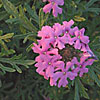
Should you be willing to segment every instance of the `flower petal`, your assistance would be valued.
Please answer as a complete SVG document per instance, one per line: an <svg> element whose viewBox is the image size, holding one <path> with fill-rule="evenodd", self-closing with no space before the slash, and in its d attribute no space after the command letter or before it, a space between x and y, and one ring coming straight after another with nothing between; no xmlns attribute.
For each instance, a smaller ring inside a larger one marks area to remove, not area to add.
<svg viewBox="0 0 100 100"><path fill-rule="evenodd" d="M36 53L37 53L41 54L42 52L40 46L35 43L33 43L34 47L32 47L33 51Z"/></svg>
<svg viewBox="0 0 100 100"><path fill-rule="evenodd" d="M59 49L61 49L65 48L64 42L63 44L62 42L58 40L58 45L57 45Z"/></svg>
<svg viewBox="0 0 100 100"><path fill-rule="evenodd" d="M52 66L48 66L46 70L46 76L49 77L53 77L54 73L54 67Z"/></svg>
<svg viewBox="0 0 100 100"><path fill-rule="evenodd" d="M68 74L68 78L71 80L74 80L77 75L77 73L71 72L66 73Z"/></svg>
<svg viewBox="0 0 100 100"><path fill-rule="evenodd" d="M81 48L81 44L79 39L77 39L75 45L74 44L75 49L80 49Z"/></svg>
<svg viewBox="0 0 100 100"><path fill-rule="evenodd" d="M46 13L50 13L51 10L53 6L52 7L52 3L50 3L48 4L43 7L43 11Z"/></svg>
<svg viewBox="0 0 100 100"><path fill-rule="evenodd" d="M92 65L95 60L93 59L89 59L83 63L83 67L86 67L88 65Z"/></svg>
<svg viewBox="0 0 100 100"><path fill-rule="evenodd" d="M83 68L80 69L80 73L79 76L82 77L84 73L87 73L88 72L88 68L83 67Z"/></svg>
<svg viewBox="0 0 100 100"><path fill-rule="evenodd" d="M55 4L53 6L53 16L56 17L58 16L58 12L60 15L62 12L62 8L61 8L57 6L59 5Z"/></svg>
<svg viewBox="0 0 100 100"><path fill-rule="evenodd" d="M58 5L64 5L64 0L55 0L55 3Z"/></svg>
<svg viewBox="0 0 100 100"><path fill-rule="evenodd" d="M65 87L68 83L67 78L64 74L63 78L62 76L58 83L58 87L60 88L61 86Z"/></svg>
<svg viewBox="0 0 100 100"><path fill-rule="evenodd" d="M89 42L89 37L87 36L80 36L80 39L83 43L88 44Z"/></svg>

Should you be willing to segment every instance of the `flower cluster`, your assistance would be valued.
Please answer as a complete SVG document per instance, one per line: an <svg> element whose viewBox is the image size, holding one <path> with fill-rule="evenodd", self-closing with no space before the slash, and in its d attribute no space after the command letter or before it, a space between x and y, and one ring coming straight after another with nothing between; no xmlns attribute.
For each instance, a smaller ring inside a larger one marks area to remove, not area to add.
<svg viewBox="0 0 100 100"><path fill-rule="evenodd" d="M62 8L58 7L58 5L64 5L64 0L43 0L43 2L44 2L48 1L49 3L43 7L43 11L46 13L50 13L51 9L53 9L53 16L56 17L58 16L58 12L60 14L62 14Z"/></svg>
<svg viewBox="0 0 100 100"><path fill-rule="evenodd" d="M34 43L33 42L34 47L32 47L32 48L34 52L39 54L40 55L36 57L35 61L37 62L35 65L36 68L37 66L36 73L37 71L40 75L44 76L45 79L50 79L50 84L51 86L56 85L54 86L58 85L58 87L62 87L61 86L65 87L68 83L68 79L73 80L78 76L82 78L83 74L88 72L88 68L87 65L92 65L94 61L96 58L94 54L92 52L88 45L89 41L89 37L84 35L85 30L84 28L80 29L77 27L72 28L72 26L74 23L74 21L72 20L68 21L70 22L64 21L62 25L58 23L56 23L52 26L54 27L47 26L43 26L41 30L41 31L38 32L38 37L42 37L40 38L42 39L38 40L38 45ZM52 1L54 0L50 0L48 1Z"/></svg>

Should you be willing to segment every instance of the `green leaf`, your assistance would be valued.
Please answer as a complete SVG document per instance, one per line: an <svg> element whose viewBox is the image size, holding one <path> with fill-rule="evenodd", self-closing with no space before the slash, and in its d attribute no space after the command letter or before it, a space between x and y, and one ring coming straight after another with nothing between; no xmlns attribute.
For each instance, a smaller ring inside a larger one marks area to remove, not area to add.
<svg viewBox="0 0 100 100"><path fill-rule="evenodd" d="M81 96L87 99L89 99L89 97L85 90L87 90L83 85L80 80L78 80L79 90Z"/></svg>
<svg viewBox="0 0 100 100"><path fill-rule="evenodd" d="M34 6L32 8L34 9L31 9L29 5L26 3L25 2L25 7L27 11L32 17L35 22L37 22L38 25L39 21L39 18L37 14Z"/></svg>
<svg viewBox="0 0 100 100"><path fill-rule="evenodd" d="M26 43L27 41L29 36L28 36L24 38L23 43Z"/></svg>
<svg viewBox="0 0 100 100"><path fill-rule="evenodd" d="M13 68L6 67L1 64L0 64L0 67L2 70L4 74L6 73L6 70L7 72L15 72L17 70L17 72L22 73L22 70L18 67L18 65L23 65L24 67L29 68L29 65L33 65L35 62L34 60L23 60L23 59L17 60L17 59L12 59L12 58L0 58L0 62L2 62L2 63L7 63L10 64ZM13 69L13 68L15 68ZM15 69L17 69L15 70Z"/></svg>
<svg viewBox="0 0 100 100"><path fill-rule="evenodd" d="M26 50L28 53L31 49L32 51L33 44L32 44L28 46Z"/></svg>
<svg viewBox="0 0 100 100"><path fill-rule="evenodd" d="M8 19L4 22L12 24L13 23L18 23L19 19L18 21L18 18L12 18Z"/></svg>
<svg viewBox="0 0 100 100"><path fill-rule="evenodd" d="M88 8L87 11L96 13L98 15L100 12L100 8Z"/></svg>
<svg viewBox="0 0 100 100"><path fill-rule="evenodd" d="M2 83L0 79L0 87L2 87Z"/></svg>
<svg viewBox="0 0 100 100"><path fill-rule="evenodd" d="M2 32L4 31L0 30L0 36L4 33Z"/></svg>
<svg viewBox="0 0 100 100"><path fill-rule="evenodd" d="M15 53L15 50L11 49L10 49L7 51L4 50L4 48L2 48L0 54L1 57L4 56L10 55Z"/></svg>
<svg viewBox="0 0 100 100"><path fill-rule="evenodd" d="M14 33L7 33L6 35L0 36L0 39L8 39L13 37Z"/></svg>
<svg viewBox="0 0 100 100"><path fill-rule="evenodd" d="M15 72L16 70L12 68L6 67L1 64L0 63L0 68L4 71L11 72Z"/></svg>
<svg viewBox="0 0 100 100"><path fill-rule="evenodd" d="M8 47L7 46L3 40L8 41L6 40L10 38L15 34L13 33L8 33L8 34L1 36L0 37L0 43L4 49L8 52Z"/></svg>
<svg viewBox="0 0 100 100"><path fill-rule="evenodd" d="M78 79L76 79L75 82L75 95L74 100L80 100L79 93L79 88L78 83Z"/></svg>
<svg viewBox="0 0 100 100"><path fill-rule="evenodd" d="M16 64L12 64L12 66L18 71L16 72L22 73L22 71Z"/></svg>
<svg viewBox="0 0 100 100"><path fill-rule="evenodd" d="M39 27L41 28L44 23L43 19L44 15L42 7L39 11Z"/></svg>
<svg viewBox="0 0 100 100"><path fill-rule="evenodd" d="M31 31L36 32L37 32L37 28L30 22L30 19L29 21L27 17L26 17L23 9L22 6L19 6L19 14L16 8L10 1L6 0L2 0L2 2L6 11L10 14L12 15L19 20L19 23L25 28Z"/></svg>
<svg viewBox="0 0 100 100"><path fill-rule="evenodd" d="M89 1L86 5L86 7L90 7L92 5L97 1L100 1L98 0L89 0Z"/></svg>
<svg viewBox="0 0 100 100"><path fill-rule="evenodd" d="M22 54L18 54L20 55L15 55L11 58L9 58L13 60L14 59L15 60L22 59Z"/></svg>
<svg viewBox="0 0 100 100"><path fill-rule="evenodd" d="M39 26L40 30L41 28L47 20L48 19L48 15L50 14L45 14L45 16L42 8L39 10Z"/></svg>
<svg viewBox="0 0 100 100"><path fill-rule="evenodd" d="M25 66L30 65L32 65L36 62L33 60L24 60L20 59L22 60L18 60L7 58L0 58L0 61L6 63L8 63L13 64L11 63L16 64Z"/></svg>
<svg viewBox="0 0 100 100"><path fill-rule="evenodd" d="M74 20L78 22L81 22L87 20L83 17L77 16L74 16Z"/></svg>
<svg viewBox="0 0 100 100"><path fill-rule="evenodd" d="M3 62L8 63L12 63L12 62L16 64L27 65L31 65L35 63L33 60L12 60L11 58L11 60L8 58L0 58L0 61Z"/></svg>
<svg viewBox="0 0 100 100"><path fill-rule="evenodd" d="M36 62L32 60L26 60L22 62L24 63L22 64L27 65L32 65Z"/></svg>
<svg viewBox="0 0 100 100"><path fill-rule="evenodd" d="M20 17L19 18L22 25L27 29L34 32L37 32L37 28L31 23L25 15L22 7L23 6L19 6L19 10L20 16L19 14Z"/></svg>
<svg viewBox="0 0 100 100"><path fill-rule="evenodd" d="M0 21L5 19L8 15L6 11L2 11L1 13L0 11Z"/></svg>
<svg viewBox="0 0 100 100"><path fill-rule="evenodd" d="M8 51L8 47L7 46L4 42L5 41L0 40L0 43L5 50Z"/></svg>
<svg viewBox="0 0 100 100"><path fill-rule="evenodd" d="M89 72L89 76L96 82L99 87L100 87L100 81L92 68L90 68Z"/></svg>
<svg viewBox="0 0 100 100"><path fill-rule="evenodd" d="M7 67L3 67L3 71L4 70L8 72L15 72L16 70L12 68Z"/></svg>
<svg viewBox="0 0 100 100"><path fill-rule="evenodd" d="M10 1L6 0L1 0L4 6L4 7L8 13L16 17L20 16L18 14L18 12L16 8Z"/></svg>

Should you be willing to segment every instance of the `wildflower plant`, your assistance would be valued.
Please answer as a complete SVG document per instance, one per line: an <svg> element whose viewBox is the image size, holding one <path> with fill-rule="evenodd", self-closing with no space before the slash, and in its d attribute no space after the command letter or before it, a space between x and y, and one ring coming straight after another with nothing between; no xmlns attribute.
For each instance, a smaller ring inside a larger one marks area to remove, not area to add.
<svg viewBox="0 0 100 100"><path fill-rule="evenodd" d="M62 25L58 23L55 23L52 27L50 26L43 26L41 30L39 31L38 32L38 36L42 39L37 40L39 44L33 43L34 47L32 47L32 48L34 52L39 54L39 56L37 56L35 60L36 62L35 67L37 68L36 71L37 72L41 75L44 76L45 79L50 80L50 85L52 86L54 85L59 87L63 86L64 88L68 83L68 79L73 80L77 77L82 77L84 73L88 73L88 65L92 65L95 60L97 59L89 47L88 42L89 44L89 37L84 35L85 31L85 29L84 28L80 29L77 28L79 27L74 27L72 28L73 23L74 25L74 21L72 20L68 21L70 22L64 21Z"/></svg>
<svg viewBox="0 0 100 100"><path fill-rule="evenodd" d="M73 100L99 100L100 96L100 60L99 62L100 56L100 0L0 0L0 100L66 100L64 99Z"/></svg>

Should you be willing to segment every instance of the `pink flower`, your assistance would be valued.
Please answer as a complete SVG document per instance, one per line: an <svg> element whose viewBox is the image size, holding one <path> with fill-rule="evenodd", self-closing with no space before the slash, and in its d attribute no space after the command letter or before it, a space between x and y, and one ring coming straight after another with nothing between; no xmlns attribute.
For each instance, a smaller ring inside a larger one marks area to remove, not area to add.
<svg viewBox="0 0 100 100"><path fill-rule="evenodd" d="M65 33L69 33L70 29L71 31L71 27L74 23L74 21L72 20L68 21L70 22L64 21L63 23L63 27L65 31Z"/></svg>
<svg viewBox="0 0 100 100"><path fill-rule="evenodd" d="M54 29L49 26L43 26L41 30L41 31L38 32L38 36L42 38L41 40L38 40L39 44L40 44L43 46L41 47L45 49L50 47L50 42L51 44L54 40L55 39L51 37L54 37Z"/></svg>
<svg viewBox="0 0 100 100"><path fill-rule="evenodd" d="M68 39L65 33L64 35L63 32L63 26L61 24L57 23L56 22L53 26L53 28L52 28L48 26L44 26L41 31L38 32L38 36L43 38L39 41L38 40L39 44L41 44L44 49L47 47L49 48L50 44L51 44L55 47L59 47L57 48L61 49L65 48L65 45L68 41ZM62 37L62 33L63 35Z"/></svg>
<svg viewBox="0 0 100 100"><path fill-rule="evenodd" d="M32 47L33 51L36 53L47 55L53 54L58 55L58 49L50 48L50 50L48 50L48 48L43 49L45 48L40 48L40 45L38 45L34 43L33 42L34 47Z"/></svg>
<svg viewBox="0 0 100 100"><path fill-rule="evenodd" d="M83 62L81 61L81 64L80 64L80 74L79 75L80 77L82 77L84 73L87 73L88 72L88 68L86 68L87 65L92 65L95 60L94 59L89 59L88 60ZM81 59L82 60L82 59Z"/></svg>
<svg viewBox="0 0 100 100"><path fill-rule="evenodd" d="M69 80L74 80L74 79L77 75L78 74L70 71L69 70L71 67L71 62L67 62L66 64L66 68L63 67L59 70L62 70L55 73L54 74L52 79L51 77L51 83L49 84L54 85L56 85L57 80L59 80L58 84L58 88L59 87L63 86L64 88L68 83L67 78L71 79Z"/></svg>
<svg viewBox="0 0 100 100"><path fill-rule="evenodd" d="M67 35L68 39L68 43L71 45L73 45L75 40L76 40L75 36L73 39L71 36L72 34L72 36L76 34L73 33L78 30L78 27L71 28L71 27L74 23L74 21L72 20L68 21L70 22L64 21L63 23L64 33Z"/></svg>
<svg viewBox="0 0 100 100"><path fill-rule="evenodd" d="M94 60L97 60L97 58L93 53L89 47L88 42L89 44L89 37L84 35L84 33L85 29L83 27L80 31L77 26L72 28L71 27L74 23L73 19L68 22L64 20L63 25L56 23L52 26L54 27L48 26L43 26L41 30L41 31L38 32L38 36L42 38L40 40L36 40L38 41L38 45L34 43L33 42L34 47L32 47L32 48L34 52L39 54L35 59L36 62L35 67L37 68L36 71L37 72L41 75L47 80L50 79L50 85L52 86L54 85L59 87L63 86L64 88L68 83L68 79L73 80L78 76L82 77L84 73L87 73L88 71L88 65L92 66L91 65L93 64ZM49 0L49 2L53 2L55 0ZM79 49L78 51L77 53L77 49ZM62 1L57 1L60 2ZM79 52L80 49L80 54Z"/></svg>
<svg viewBox="0 0 100 100"><path fill-rule="evenodd" d="M53 43L54 47L59 47L57 48L61 49L65 48L65 44L68 43L68 39L65 33L64 35L63 32L63 28L59 23L55 23L53 27L55 31L55 33L53 37L54 38L54 42ZM61 35L63 34L63 36Z"/></svg>
<svg viewBox="0 0 100 100"><path fill-rule="evenodd" d="M88 54L88 52L84 53L83 52L83 56L81 56L80 61L78 65L78 66L72 71L76 73L80 72L79 75L81 78L83 75L83 74L88 72L88 68L87 67L86 69L87 65L92 65L95 60L96 59L89 59L87 58L91 56Z"/></svg>
<svg viewBox="0 0 100 100"><path fill-rule="evenodd" d="M49 4L45 5L43 9L44 12L46 13L50 13L51 9L53 9L53 16L56 17L58 16L58 12L60 15L62 13L62 9L57 6L60 5L64 5L64 0L48 0L49 2Z"/></svg>
<svg viewBox="0 0 100 100"><path fill-rule="evenodd" d="M61 59L61 56L59 55L49 56L51 55L41 55L43 56L42 60L43 59L41 63L40 61L35 64L35 67L37 67L37 70L36 70L39 74L45 72L47 77L52 77L54 73L54 68L57 66L62 66L63 62L61 61L57 61ZM42 66L42 67L41 68L41 66Z"/></svg>
<svg viewBox="0 0 100 100"><path fill-rule="evenodd" d="M84 44L88 44L89 42L89 37L88 36L84 36L85 29L83 28L79 31L78 29L75 33L76 38L75 36L76 39L75 46L74 44L75 49L81 49L83 43Z"/></svg>
<svg viewBox="0 0 100 100"><path fill-rule="evenodd" d="M43 26L41 30L41 31L38 32L38 36L41 37L43 38L41 39L47 39L51 37L54 33L54 29L52 27L48 26Z"/></svg>
<svg viewBox="0 0 100 100"><path fill-rule="evenodd" d="M68 43L71 45L72 45L76 42L73 42L77 39L75 37L71 38L71 37L68 33L67 35L68 39Z"/></svg>

